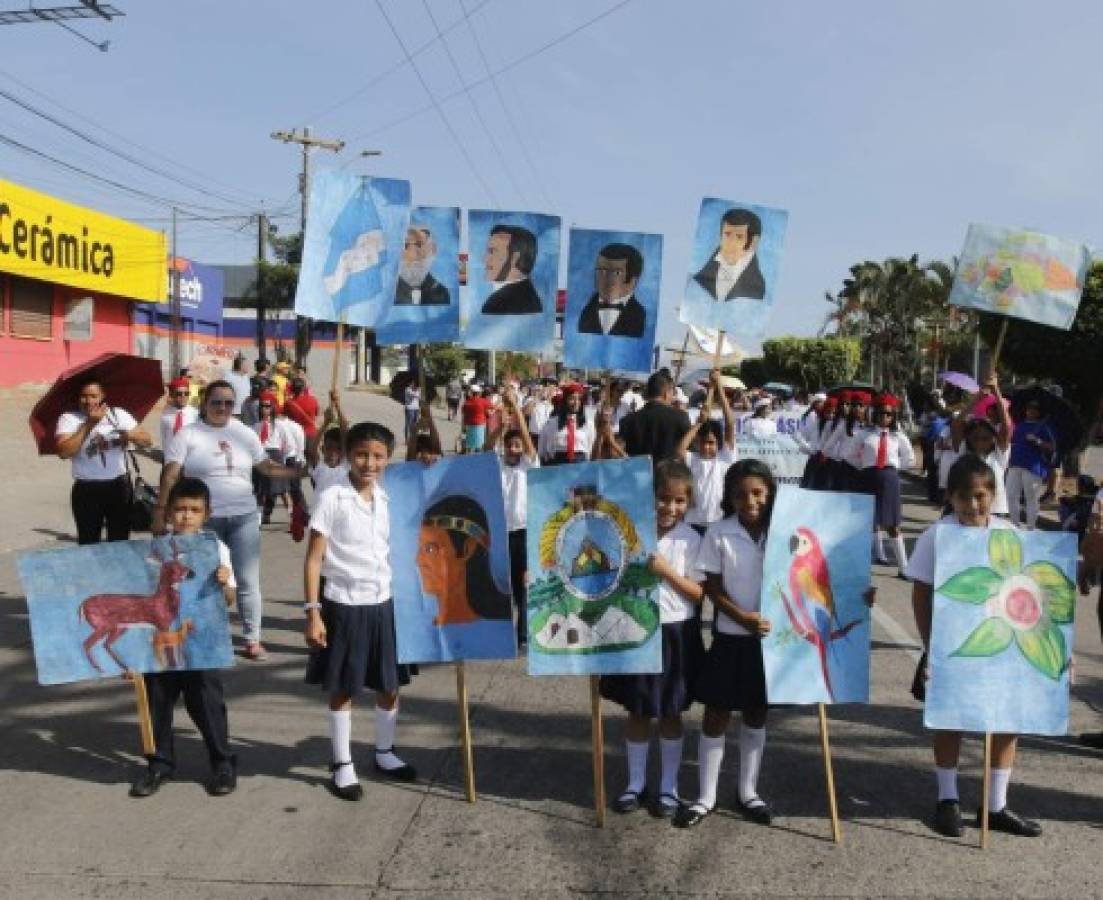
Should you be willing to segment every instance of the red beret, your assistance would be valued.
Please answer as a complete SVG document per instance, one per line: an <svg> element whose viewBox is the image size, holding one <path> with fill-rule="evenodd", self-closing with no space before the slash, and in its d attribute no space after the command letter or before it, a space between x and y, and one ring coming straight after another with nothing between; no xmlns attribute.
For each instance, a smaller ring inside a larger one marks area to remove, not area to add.
<svg viewBox="0 0 1103 900"><path fill-rule="evenodd" d="M869 392L863 391L854 391L852 402L860 404L864 406L869 406L872 400L872 396Z"/></svg>
<svg viewBox="0 0 1103 900"><path fill-rule="evenodd" d="M274 392L268 391L263 391L258 395L258 399L263 403L270 403L274 405L277 403L277 396Z"/></svg>
<svg viewBox="0 0 1103 900"><path fill-rule="evenodd" d="M182 388L186 388L190 389L190 380L186 377L181 376L171 380L169 383L169 389L174 390Z"/></svg>
<svg viewBox="0 0 1103 900"><path fill-rule="evenodd" d="M825 409L831 410L836 409L839 403L838 399L835 397L828 397L825 403Z"/></svg>
<svg viewBox="0 0 1103 900"><path fill-rule="evenodd" d="M895 409L899 407L899 402L897 398L891 394L887 393L880 395L876 403L877 407L884 409Z"/></svg>
<svg viewBox="0 0 1103 900"><path fill-rule="evenodd" d="M847 390L843 390L838 393L837 401L840 403L851 403L853 400L854 392Z"/></svg>
<svg viewBox="0 0 1103 900"><path fill-rule="evenodd" d="M586 390L586 386L582 384L574 382L569 382L562 385L561 390L564 397L573 394L583 394Z"/></svg>

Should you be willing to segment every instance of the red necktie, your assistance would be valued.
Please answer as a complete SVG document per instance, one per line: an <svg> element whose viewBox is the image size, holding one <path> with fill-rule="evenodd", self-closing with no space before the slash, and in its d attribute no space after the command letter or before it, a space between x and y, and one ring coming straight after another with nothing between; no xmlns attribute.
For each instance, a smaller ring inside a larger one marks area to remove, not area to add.
<svg viewBox="0 0 1103 900"><path fill-rule="evenodd" d="M568 462L573 462L575 454L576 438L576 420L574 416L570 415L567 421L567 433L566 454Z"/></svg>
<svg viewBox="0 0 1103 900"><path fill-rule="evenodd" d="M173 430L174 435L179 432L183 425L183 415L182 410L178 410L175 419Z"/></svg>
<svg viewBox="0 0 1103 900"><path fill-rule="evenodd" d="M269 438L270 433L268 420L264 420L262 423L262 427L260 435L260 438L263 444L267 442Z"/></svg>
<svg viewBox="0 0 1103 900"><path fill-rule="evenodd" d="M886 468L888 457L888 430L882 430L880 436L875 466L879 469Z"/></svg>

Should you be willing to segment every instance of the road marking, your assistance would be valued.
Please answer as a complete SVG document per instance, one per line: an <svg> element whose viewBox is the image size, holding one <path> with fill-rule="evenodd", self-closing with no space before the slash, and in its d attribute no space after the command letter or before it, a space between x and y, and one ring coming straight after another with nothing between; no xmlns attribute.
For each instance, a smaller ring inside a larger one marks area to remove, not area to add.
<svg viewBox="0 0 1103 900"><path fill-rule="evenodd" d="M901 648L905 652L916 662L921 658L922 652L915 647L917 639L908 633L892 616L879 605L874 605L872 609L873 617L878 623Z"/></svg>

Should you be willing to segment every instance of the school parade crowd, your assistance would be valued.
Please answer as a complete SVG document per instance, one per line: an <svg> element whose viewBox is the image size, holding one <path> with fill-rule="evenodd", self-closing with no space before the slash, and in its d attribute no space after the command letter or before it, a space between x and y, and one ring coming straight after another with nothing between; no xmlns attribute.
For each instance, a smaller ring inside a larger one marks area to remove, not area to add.
<svg viewBox="0 0 1103 900"><path fill-rule="evenodd" d="M320 688L329 713L329 790L335 798L356 802L365 796L352 750L353 708L358 702L372 705L375 774L406 783L419 777L397 748L400 694L419 671L398 661L391 588L390 507L381 479L402 442L406 461L432 467L446 452L496 454L508 533L514 619L520 652L526 647L526 476L538 467L645 456L652 461L658 544L647 565L659 581L663 672L602 676L600 694L624 709L627 782L614 794L610 808L625 815L644 809L682 829L696 827L714 811L728 727L738 712L738 812L753 824L771 826L775 808L758 790L770 708L760 640L775 627L760 611L764 549L778 484L770 464L740 450L776 432L775 414L787 409L800 423L792 438L807 457L802 486L815 491L869 494L875 499L870 535L873 560L910 582L915 623L925 647L930 641L936 529L942 523L985 529L1036 529L1045 488L1062 459L1044 399L1031 398L1014 417L994 375L972 392L950 388L912 399L868 386L842 386L809 396L750 389L716 369L694 384L676 384L676 372L657 370L644 381L502 378L491 384L457 379L434 398L412 381L402 393L406 434L397 436L379 422L347 420L337 390L320 400L305 369L259 361L250 375L240 358L228 377L200 386L183 372L171 381L158 426L163 467L149 525L154 534L216 534L221 562L214 575L241 622L241 657L250 664L265 662L259 543L281 500L287 509L289 552L302 552L303 635L310 654L303 677ZM80 384L78 405L56 420L57 455L73 467L72 512L80 544L129 538L134 507L128 461L131 448L150 449L153 439L99 381ZM141 676L149 693L155 750L129 792L137 799L152 796L175 772L173 710L180 695L207 748L211 769L208 791L218 797L236 790L237 771L221 677L216 670L158 672ZM423 535L417 566L423 581L445 585L487 539L485 527L455 510L439 512ZM1037 837L1044 826L1012 808L1008 794L1018 743L1015 735L993 735L987 827L1016 836ZM942 836L960 837L965 824L957 787L961 732L935 731L932 825ZM1081 497L1065 498L1058 523L1083 537L1080 592L1093 591L1102 559L1103 527L1093 485L1081 483ZM921 533L909 556L903 533L901 475L928 479L929 499L943 509L941 520ZM684 715L694 703L705 710L695 749L698 783L684 794ZM438 403L463 426L455 447L444 447L432 411ZM648 758L656 730L661 773L658 785L647 784ZM917 667L912 692L922 701L927 677L926 655ZM1103 748L1103 734L1085 734L1085 746Z"/></svg>

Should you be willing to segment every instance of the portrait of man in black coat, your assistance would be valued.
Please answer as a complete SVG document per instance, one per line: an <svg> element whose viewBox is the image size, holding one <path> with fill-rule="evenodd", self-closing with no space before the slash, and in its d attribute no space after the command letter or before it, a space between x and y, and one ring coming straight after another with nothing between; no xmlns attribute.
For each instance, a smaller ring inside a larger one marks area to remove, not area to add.
<svg viewBox="0 0 1103 900"><path fill-rule="evenodd" d="M483 315L517 315L542 313L543 308L542 301L531 280L531 275L537 258L538 248L536 236L528 228L499 224L492 228L484 255L485 279L496 288L487 298L481 309Z"/></svg>
<svg viewBox="0 0 1103 900"><path fill-rule="evenodd" d="M580 313L578 327L579 333L638 338L645 332L647 311L634 294L643 270L644 260L642 255L634 246L612 242L599 251L594 271L595 291Z"/></svg>
<svg viewBox="0 0 1103 900"><path fill-rule="evenodd" d="M716 300L725 301L742 298L760 300L764 299L766 287L756 254L762 231L760 216L749 210L735 208L727 210L721 219L719 244L707 263L694 276L694 280Z"/></svg>
<svg viewBox="0 0 1103 900"><path fill-rule="evenodd" d="M430 270L437 255L437 246L429 229L423 226L410 226L407 231L399 267L394 305L446 305L450 303L450 291L431 274Z"/></svg>

